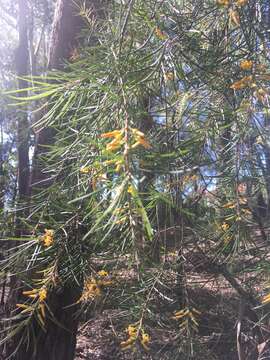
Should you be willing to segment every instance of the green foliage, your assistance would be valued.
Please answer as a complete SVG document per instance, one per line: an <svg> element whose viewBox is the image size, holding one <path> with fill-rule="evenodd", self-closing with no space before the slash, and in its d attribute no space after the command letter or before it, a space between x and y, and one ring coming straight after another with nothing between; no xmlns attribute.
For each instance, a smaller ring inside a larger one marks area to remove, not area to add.
<svg viewBox="0 0 270 360"><path fill-rule="evenodd" d="M7 259L7 266L23 274L26 285L36 288L34 279L29 274L44 271L39 287L46 287L49 294L68 284L77 284L82 288L85 281L100 265L108 263L113 285L102 289L105 304L108 292L115 307L130 312L130 320L148 324L149 328L164 327L175 335L180 331L177 324L172 325L170 319L175 309L198 307L187 290L189 282L189 252L198 252L206 264L206 272L211 272L211 264L232 266L246 260L247 251L255 250L255 262L250 273L255 275L263 260L263 249L253 242L254 233L264 231L256 200L260 192L269 204L269 167L268 120L269 100L267 88L270 77L265 49L266 41L263 37L263 26L259 19L260 1L250 1L244 5L218 6L215 1L168 1L160 2L135 0L127 2L114 2L105 19L96 23L94 30L97 42L79 48L79 58L67 65L65 71L32 78L31 96L25 98L19 97L16 106L39 100L43 115L34 126L36 130L50 127L52 140L40 157L42 169L48 180L46 187L37 183L26 223L32 231ZM173 350L165 348L164 359L178 349L178 359L184 351L190 357L200 349L196 326L186 329L181 340L175 341ZM27 313L16 309L16 320L22 319L18 326L28 326ZM53 229L54 233L51 245L45 246L44 229ZM126 267L135 274L128 283L120 272ZM252 59L252 69L243 70L240 63L245 59ZM99 298L90 288L89 307ZM33 307L39 299L35 298L26 303ZM43 322L51 316L48 305ZM18 91L7 93L13 99L17 97ZM152 255L158 247L159 262ZM250 76L250 81L238 84L246 76ZM168 261L169 271L166 266L169 253L175 252ZM240 24L236 23L233 16L239 16ZM206 306L199 311L207 312Z"/></svg>

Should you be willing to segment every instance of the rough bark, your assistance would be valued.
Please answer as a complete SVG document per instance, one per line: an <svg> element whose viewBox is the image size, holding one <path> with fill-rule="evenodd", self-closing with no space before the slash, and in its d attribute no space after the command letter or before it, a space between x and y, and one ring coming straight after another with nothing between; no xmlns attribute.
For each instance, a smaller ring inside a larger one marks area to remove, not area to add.
<svg viewBox="0 0 270 360"><path fill-rule="evenodd" d="M29 127L27 111L18 114L17 136L18 160L18 190L19 200L25 200L29 193ZM29 52L28 51L28 31L27 27L28 9L27 1L23 0L18 0L19 12L18 24L19 32L19 44L17 49L15 58L16 70L18 77L18 90L27 88L27 82L22 78L27 75L28 69ZM24 97L27 96L27 91L18 94L18 96Z"/></svg>
<svg viewBox="0 0 270 360"><path fill-rule="evenodd" d="M77 49L80 44L80 37L81 31L84 25L84 20L78 15L79 9L72 0L58 0L56 5L49 54L48 70L63 70L66 62L72 56L73 52ZM45 128L36 133L36 143L33 162L34 164L31 176L31 189L37 185L37 187L42 187L47 186L46 175L43 174L38 159L42 153L47 151L46 145L51 145L54 141L54 132L52 128ZM86 8L91 9L91 17L95 18L102 16L105 1L95 0L89 0L85 2Z"/></svg>
<svg viewBox="0 0 270 360"><path fill-rule="evenodd" d="M55 319L46 319L46 332L37 324L34 324L34 338L30 337L28 344L20 347L17 352L14 358L16 360L72 360L74 357L77 331L79 319L77 315L78 306L74 305L80 296L81 289L75 286L68 287L64 285L59 293L52 294L47 303ZM73 50L79 46L79 36L83 26L83 20L78 14L78 9L71 0L58 0L56 6L51 42L49 62L48 66L50 70L55 69L60 70L64 70L65 60L68 60L72 54ZM50 185L50 180L46 180L46 174L42 173L42 168L39 163L39 158L46 150L46 146L54 143L54 130L51 128L44 128L37 134L36 145L33 162L33 170L31 176L31 191L37 187L45 188ZM91 14L97 14L99 1L88 1L87 4L97 10Z"/></svg>
<svg viewBox="0 0 270 360"><path fill-rule="evenodd" d="M75 287L64 287L61 292L52 294L51 298L49 300L50 309L53 314L54 318L50 320L47 316L46 323L46 332L41 328L39 324L35 323L34 326L34 330L31 335L30 344L21 347L15 356L15 360L73 360L76 346L76 337L78 325L78 316L75 315L78 310L77 302L80 292L80 288L73 286Z"/></svg>

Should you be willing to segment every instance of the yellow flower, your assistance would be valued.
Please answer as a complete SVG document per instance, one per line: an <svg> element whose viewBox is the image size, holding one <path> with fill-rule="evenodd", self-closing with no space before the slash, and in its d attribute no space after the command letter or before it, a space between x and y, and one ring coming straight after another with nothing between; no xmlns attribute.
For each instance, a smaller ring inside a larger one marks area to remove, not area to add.
<svg viewBox="0 0 270 360"><path fill-rule="evenodd" d="M221 227L223 231L227 231L229 228L230 227L229 224L228 224L224 222L221 226Z"/></svg>
<svg viewBox="0 0 270 360"><path fill-rule="evenodd" d="M113 151L117 149L121 146L123 142L122 138L118 137L116 137L116 138L106 145L106 150L111 151Z"/></svg>
<svg viewBox="0 0 270 360"><path fill-rule="evenodd" d="M143 137L145 137L145 134L141 131L135 128L131 128L132 133L136 136Z"/></svg>
<svg viewBox="0 0 270 360"><path fill-rule="evenodd" d="M81 296L77 303L84 301L88 301L90 299L92 300L101 296L102 293L100 288L95 279L91 278L87 278L85 282L83 291Z"/></svg>
<svg viewBox="0 0 270 360"><path fill-rule="evenodd" d="M190 309L185 309L187 308L183 309L179 311L174 312L174 317L173 315L172 319L177 320L182 318L188 315L190 311L188 310Z"/></svg>
<svg viewBox="0 0 270 360"><path fill-rule="evenodd" d="M238 90L243 89L251 85L252 85L252 76L250 75L251 76L246 76L239 80L233 83L233 84L229 87L234 90Z"/></svg>
<svg viewBox="0 0 270 360"><path fill-rule="evenodd" d="M97 283L99 286L104 287L111 286L113 283L113 281L109 280L98 280Z"/></svg>
<svg viewBox="0 0 270 360"><path fill-rule="evenodd" d="M138 330L136 326L131 325L130 324L126 330L129 336L127 340L120 343L120 345L123 350L126 349L133 347L137 339L138 335Z"/></svg>
<svg viewBox="0 0 270 360"><path fill-rule="evenodd" d="M246 87L246 84L245 84L240 80L235 82L229 87L234 90L238 90L242 89Z"/></svg>
<svg viewBox="0 0 270 360"><path fill-rule="evenodd" d="M235 208L236 204L235 206L235 203L231 202L229 202L221 207L229 209L231 209Z"/></svg>
<svg viewBox="0 0 270 360"><path fill-rule="evenodd" d="M113 151L117 149L122 145L123 141L123 138L122 140L124 130L122 129L118 130L113 130L113 131L101 134L101 138L113 138L113 139L110 143L106 145L106 150L109 151Z"/></svg>
<svg viewBox="0 0 270 360"><path fill-rule="evenodd" d="M156 36L161 40L165 40L167 37L157 26L154 31Z"/></svg>
<svg viewBox="0 0 270 360"><path fill-rule="evenodd" d="M53 244L54 240L54 231L49 229L45 229L45 233L41 238L42 241L44 246L47 247L51 246Z"/></svg>
<svg viewBox="0 0 270 360"><path fill-rule="evenodd" d="M130 348L133 346L136 340L136 338L131 338L133 337L129 338L125 341L121 342L120 345L123 350Z"/></svg>
<svg viewBox="0 0 270 360"><path fill-rule="evenodd" d="M137 335L137 328L135 326L129 325L127 329L127 330L129 337L136 337Z"/></svg>
<svg viewBox="0 0 270 360"><path fill-rule="evenodd" d="M85 174L89 174L91 172L91 168L89 167L83 167L80 169L80 173Z"/></svg>
<svg viewBox="0 0 270 360"><path fill-rule="evenodd" d="M120 225L126 223L128 218L127 216L124 216L122 217L118 220L115 222L115 224Z"/></svg>
<svg viewBox="0 0 270 360"><path fill-rule="evenodd" d="M246 5L248 2L248 0L237 0L236 3L236 5L240 7Z"/></svg>
<svg viewBox="0 0 270 360"><path fill-rule="evenodd" d="M223 6L227 6L225 7L229 6L230 2L229 0L218 0L216 1L218 5Z"/></svg>
<svg viewBox="0 0 270 360"><path fill-rule="evenodd" d="M53 236L54 235L54 231L50 229L45 229L45 234L49 236Z"/></svg>
<svg viewBox="0 0 270 360"><path fill-rule="evenodd" d="M40 289L35 289L24 291L23 290L22 294L31 298L32 298L36 299L38 296L39 300L39 301L44 302L45 299L46 301L47 296L47 292L46 288L42 288Z"/></svg>
<svg viewBox="0 0 270 360"><path fill-rule="evenodd" d="M115 173L116 172L120 172L121 168L122 169L124 162L124 160L118 160L116 163Z"/></svg>
<svg viewBox="0 0 270 360"><path fill-rule="evenodd" d="M131 147L133 149L141 145L139 141L138 141L134 143Z"/></svg>
<svg viewBox="0 0 270 360"><path fill-rule="evenodd" d="M131 128L131 130L133 134L136 141L131 147L132 149L137 147L137 146L141 145L148 149L151 147L151 146L148 141L145 137L145 134L141 131L135 128Z"/></svg>
<svg viewBox="0 0 270 360"><path fill-rule="evenodd" d="M99 276L104 277L108 276L108 272L104 270L100 270L98 273Z"/></svg>
<svg viewBox="0 0 270 360"><path fill-rule="evenodd" d="M39 291L38 296L39 294L39 299L41 302L45 302L43 301L46 300L47 296L47 290L44 288L43 288Z"/></svg>
<svg viewBox="0 0 270 360"><path fill-rule="evenodd" d="M251 70L253 66L253 61L251 60L244 60L240 62L240 65L239 65L242 70Z"/></svg>
<svg viewBox="0 0 270 360"><path fill-rule="evenodd" d="M149 334L143 332L142 335L140 342L144 349L148 351L149 349L148 344L149 346L150 341L150 337Z"/></svg>
<svg viewBox="0 0 270 360"><path fill-rule="evenodd" d="M197 326L199 326L196 317L200 315L202 313L197 310L193 308L191 310L188 308L184 308L184 309L174 312L174 316L172 318L175 320L180 320L180 327L182 327L188 324L189 321L191 321L195 327L194 329L196 330Z"/></svg>
<svg viewBox="0 0 270 360"><path fill-rule="evenodd" d="M121 130L116 130L109 132L101 134L101 138L117 138L122 136L123 132L122 128Z"/></svg>
<svg viewBox="0 0 270 360"><path fill-rule="evenodd" d="M134 186L133 185L129 185L127 191L131 196L135 197L136 195L136 190Z"/></svg>
<svg viewBox="0 0 270 360"><path fill-rule="evenodd" d="M106 166L111 165L116 163L118 161L115 159L111 159L113 160L108 160L104 161L104 165Z"/></svg>

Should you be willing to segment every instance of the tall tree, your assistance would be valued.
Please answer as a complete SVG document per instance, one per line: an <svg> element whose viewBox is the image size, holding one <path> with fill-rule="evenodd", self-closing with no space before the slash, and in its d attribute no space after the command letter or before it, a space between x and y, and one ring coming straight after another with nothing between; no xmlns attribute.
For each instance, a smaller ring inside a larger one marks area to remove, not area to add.
<svg viewBox="0 0 270 360"><path fill-rule="evenodd" d="M18 159L18 195L20 201L26 200L29 193L29 176L30 172L29 167L29 127L28 114L27 109L25 111L18 114L18 129L17 133ZM15 58L17 77L18 75L18 89L22 90L27 88L27 82L25 79L28 73L29 56L28 35L28 1L22 0L18 0L18 20L19 42ZM19 96L23 97L27 96L27 90L21 91Z"/></svg>
<svg viewBox="0 0 270 360"><path fill-rule="evenodd" d="M49 310L53 316L46 319L46 331L42 328L38 322L34 322L33 337L30 342L19 347L15 356L16 360L27 360L32 359L43 360L51 359L49 360L63 359L72 360L74 356L78 323L79 319L76 315L78 308L76 302L80 296L81 288L78 284L74 283L61 286L61 290L51 295L48 304ZM85 21L79 15L79 7L75 3L68 0L58 0L56 6L50 47L48 69L51 70L59 69L64 70L66 62L70 60L74 52L78 51L80 44L80 35ZM37 133L31 180L31 185L34 196L36 188L45 190L51 183L50 179L47 182L47 176L43 171L40 159L47 151L49 145L55 144L55 132L53 128L49 127L44 127ZM88 1L85 6L84 11L94 20L101 8L98 1L93 2ZM16 337L14 342L18 342L18 337Z"/></svg>

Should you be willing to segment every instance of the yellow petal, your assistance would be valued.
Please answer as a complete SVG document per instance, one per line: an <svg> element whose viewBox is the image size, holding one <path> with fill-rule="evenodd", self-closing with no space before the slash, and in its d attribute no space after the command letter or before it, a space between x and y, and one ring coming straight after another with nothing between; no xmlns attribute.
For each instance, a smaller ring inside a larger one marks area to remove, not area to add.
<svg viewBox="0 0 270 360"><path fill-rule="evenodd" d="M44 304L40 304L40 307L39 305L41 312L41 316L42 314L43 319L45 319L45 305Z"/></svg>
<svg viewBox="0 0 270 360"><path fill-rule="evenodd" d="M149 142L143 137L139 137L137 141L144 147L147 149L151 148L151 146Z"/></svg>
<svg viewBox="0 0 270 360"><path fill-rule="evenodd" d="M143 132L135 128L133 128L131 129L134 134L141 137L144 137L145 135Z"/></svg>
<svg viewBox="0 0 270 360"><path fill-rule="evenodd" d="M113 131L101 134L101 138L112 138L122 135L122 130L115 130Z"/></svg>
<svg viewBox="0 0 270 360"><path fill-rule="evenodd" d="M27 295L28 296L29 295L38 293L39 290L37 289L31 289L33 290L23 291L22 293L23 295Z"/></svg>
<svg viewBox="0 0 270 360"><path fill-rule="evenodd" d="M246 5L248 2L248 0L237 0L236 3L236 5L240 7Z"/></svg>
<svg viewBox="0 0 270 360"><path fill-rule="evenodd" d="M237 10L230 9L229 12L230 19L231 19L233 23L237 26L240 26L240 19L239 14Z"/></svg>

